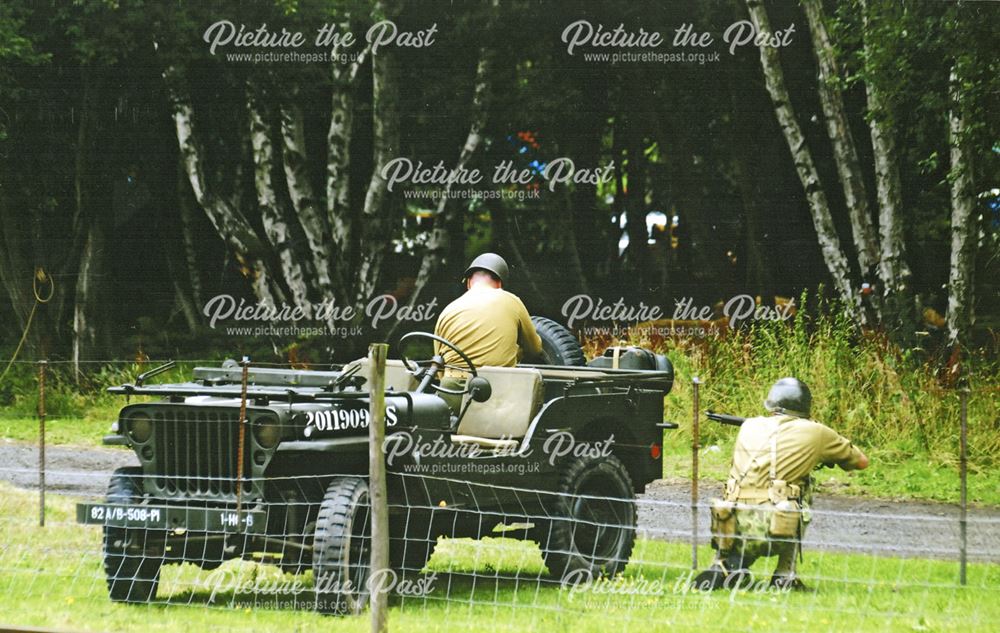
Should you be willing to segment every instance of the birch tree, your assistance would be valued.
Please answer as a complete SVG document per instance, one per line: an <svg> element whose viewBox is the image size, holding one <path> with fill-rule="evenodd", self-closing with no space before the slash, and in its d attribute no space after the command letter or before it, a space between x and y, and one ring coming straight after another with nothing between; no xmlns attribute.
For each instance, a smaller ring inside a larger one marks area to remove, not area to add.
<svg viewBox="0 0 1000 633"><path fill-rule="evenodd" d="M975 210L975 200L969 152L966 146L968 134L966 113L964 109L965 96L958 65L952 67L949 78L950 88L950 109L948 115L948 140L950 149L951 239L951 249L948 292L947 326L950 345L957 346L966 343L968 334L974 322L974 268L979 219Z"/></svg>
<svg viewBox="0 0 1000 633"><path fill-rule="evenodd" d="M195 127L194 108L187 87L183 70L176 66L169 66L163 74L172 106L174 124L182 164L196 202L203 210L218 234L222 237L252 278L255 293L260 300L274 304L285 301L285 294L269 272L264 245L241 210L237 193L242 186L240 169L233 172L230 187L225 187L206 171L204 163L205 153ZM220 191L224 189L230 192L227 196Z"/></svg>
<svg viewBox="0 0 1000 633"><path fill-rule="evenodd" d="M761 45L759 52L767 90L774 106L776 116L792 156L796 170L805 192L822 254L834 286L845 305L854 308L853 315L860 322L865 323L864 313L860 310L860 297L851 282L849 263L843 252L835 227L827 198L810 151L794 112L784 78L777 49ZM763 37L773 37L768 17L761 0L746 0L752 23Z"/></svg>
<svg viewBox="0 0 1000 633"><path fill-rule="evenodd" d="M294 302L309 317L315 301L357 306L373 293L381 280L381 269L394 217L380 169L399 150L398 63L390 46L373 56L365 48L348 63L339 62L340 49L333 50L331 115L326 137L326 188L319 195L310 179L303 112L294 92L286 93L266 80L251 80L247 87L245 139L252 161L256 204L251 209L237 200L242 174L236 169L230 183L215 182L205 164L207 158L197 127L193 101L188 93L183 69L172 65L164 75L173 106L173 117L184 170L196 200L251 277L257 298L266 303ZM356 79L368 60L373 74L373 170L361 212L351 209L350 172L350 146L353 137ZM381 2L374 7L373 19L391 17ZM249 212L258 213L262 234L255 231ZM339 26L344 31L352 30L351 16L344 16Z"/></svg>
<svg viewBox="0 0 1000 633"><path fill-rule="evenodd" d="M372 295L381 280L383 264L390 242L387 238L395 225L397 217L396 208L387 205L388 183L381 169L399 152L400 135L399 124L399 61L391 49L385 49L372 58L373 74L373 169L366 192L358 236L358 272L354 300L359 302ZM388 4L380 1L375 4L375 15L391 17L387 10Z"/></svg>
<svg viewBox="0 0 1000 633"><path fill-rule="evenodd" d="M459 205L450 202L450 193L453 188L453 183L450 179L445 185L434 215L434 226L430 233L409 303L412 306L417 304L422 297L427 286L439 270L445 266L448 255L451 251L451 230L457 222L461 222ZM466 168L481 143L483 131L486 123L489 85L488 81L491 64L490 52L483 48L477 68L474 84L472 114L469 130L454 167L456 173Z"/></svg>
<svg viewBox="0 0 1000 633"><path fill-rule="evenodd" d="M874 282L878 260L878 249L861 164L850 128L840 86L841 78L823 14L821 0L802 0L802 5L805 10L818 67L818 92L825 120L827 133L832 145L835 164L844 195L859 267L862 279ZM880 307L876 304L876 314Z"/></svg>
<svg viewBox="0 0 1000 633"><path fill-rule="evenodd" d="M186 89L182 68L171 67L165 75L173 104L174 121L185 172L196 200L251 276L259 299L271 302L293 302L305 309L319 301L360 308L385 283L385 265L393 237L402 225L402 205L390 193L381 168L400 154L400 108L401 62L397 48L385 45L374 55L367 47L351 55L351 62L341 63L342 48L333 48L330 75L330 115L326 130L324 187L313 182L311 167L317 158L308 154L304 111L295 91L281 88L278 78L254 75L247 87L244 134L253 167L253 188L257 204L241 206L232 193L240 190L239 183L216 183L205 168L206 155L197 129L195 107ZM371 71L371 157L356 161L372 165L362 197L352 190L352 145L361 122L355 119L362 73ZM436 223L417 277L416 290L409 302L416 303L431 279L440 271L458 209L448 203L447 191L439 203ZM488 104L487 94L491 60L484 44L477 67L469 131L459 153L456 168L466 167L481 142ZM394 20L400 13L399 3L376 2L368 21ZM337 24L340 32L358 31L359 21L344 13Z"/></svg>
<svg viewBox="0 0 1000 633"><path fill-rule="evenodd" d="M911 283L912 272L907 263L902 224L902 187L900 177L900 158L896 145L896 132L892 126L888 104L876 73L869 71L876 52L874 42L876 37L867 1L861 0L863 49L866 68L864 80L867 103L867 116L873 152L879 234L879 276L884 287L886 317L897 322L901 331L906 335L915 330L914 316L916 311Z"/></svg>

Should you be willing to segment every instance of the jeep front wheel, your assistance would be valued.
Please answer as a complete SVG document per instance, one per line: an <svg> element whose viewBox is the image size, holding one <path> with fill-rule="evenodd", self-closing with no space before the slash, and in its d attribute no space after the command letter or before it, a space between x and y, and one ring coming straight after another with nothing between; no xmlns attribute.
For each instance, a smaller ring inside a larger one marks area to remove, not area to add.
<svg viewBox="0 0 1000 633"><path fill-rule="evenodd" d="M155 599L163 558L163 544L146 529L114 527L103 527L103 563L111 601L133 603L146 603ZM131 505L140 503L142 496L142 468L128 467L115 470L110 481L107 494L107 503Z"/></svg>
<svg viewBox="0 0 1000 633"><path fill-rule="evenodd" d="M331 614L357 614L363 609L369 598L368 580L370 569L371 544L370 535L370 504L368 486L364 479L357 477L337 477L330 482L317 517L314 540L313 566L317 612Z"/></svg>
<svg viewBox="0 0 1000 633"><path fill-rule="evenodd" d="M613 577L624 569L632 552L635 538L636 512L633 486L627 470L620 460L614 456L576 458L564 466L560 475L559 496L554 502L550 520L537 522L534 535L540 543L544 560L551 573L562 580L573 584L603 576Z"/></svg>

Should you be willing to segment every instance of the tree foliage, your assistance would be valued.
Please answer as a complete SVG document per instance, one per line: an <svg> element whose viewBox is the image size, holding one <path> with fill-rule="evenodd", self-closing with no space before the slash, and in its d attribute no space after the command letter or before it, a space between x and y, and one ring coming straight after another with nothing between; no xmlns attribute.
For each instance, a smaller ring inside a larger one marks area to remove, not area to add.
<svg viewBox="0 0 1000 633"><path fill-rule="evenodd" d="M796 24L796 38L769 59L782 74L789 108L780 126L756 47L739 47L732 56L721 43L726 26L752 17L742 0L638 5L620 0L580 5L572 13L531 0L457 6L449 3L282 0L258 3L79 0L42 10L31 0L12 0L0 6L0 274L5 292L0 310L15 341L34 302L28 282L37 266L53 273L57 292L30 341L37 351L83 358L147 345L177 350L205 321L198 315L207 297L226 292L252 300L360 305L373 294L391 293L400 303L452 298L464 261L480 249L495 248L515 264L513 286L534 312L556 316L565 298L580 292L664 304L688 295L705 305L738 293L791 296L821 283L870 311L867 327L884 328L908 343L948 312L951 263L955 141L963 147L975 225L967 241L974 278L966 290L973 333L997 326L998 213L984 193L998 186L998 67L992 30L999 8L989 3L892 2L884 0L758 4L776 28ZM581 168L614 164L608 182L549 188L540 174L509 192L540 190L539 198L437 201L404 197L381 182L378 168L393 156L487 173L504 160L526 170L568 156ZM663 33L667 53L676 28L686 23L712 34L723 57L714 63L603 63L568 54L561 34L571 21ZM219 20L313 34L325 22L362 36L346 63L260 63L232 61L205 43L206 28ZM437 25L434 46L363 53L363 33L382 18L411 31ZM782 127L796 126L815 166L811 177L825 196L829 218L816 225L815 190L803 188ZM833 237L844 261L833 276L821 243ZM648 213L660 212L672 226L648 228ZM950 134L949 115L960 112L963 125Z"/></svg>

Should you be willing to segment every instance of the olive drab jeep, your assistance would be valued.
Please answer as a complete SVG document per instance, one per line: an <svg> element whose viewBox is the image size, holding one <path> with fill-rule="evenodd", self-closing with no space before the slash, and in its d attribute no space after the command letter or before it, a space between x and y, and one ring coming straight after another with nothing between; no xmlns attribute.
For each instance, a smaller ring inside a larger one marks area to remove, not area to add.
<svg viewBox="0 0 1000 633"><path fill-rule="evenodd" d="M128 396L155 396L154 401L127 403L104 443L131 447L141 466L117 470L110 480L106 502L77 505L78 522L103 526L103 560L111 600L142 603L155 599L162 565L189 562L210 570L236 557L274 564L291 573L313 570L317 610L328 612L356 611L365 605L370 555L368 469L369 361L363 358L331 371L249 368L243 400L243 367L234 361L195 369L191 381L178 384L145 384L157 370L109 391ZM463 360L464 387L449 390L437 380L445 364L441 358L388 360L385 379L386 439L391 565L396 569L420 570L427 563L439 535L480 538L499 526L515 526L509 535L538 541L548 570L559 578L570 572L615 575L625 567L634 545L636 517L635 496L662 473L663 419L663 398L672 388L673 370L667 358L636 348L614 349L587 365L574 335L550 320L533 317L543 343L545 363L503 367L476 367L455 344L426 333L410 333L403 339L428 339L454 350Z"/></svg>

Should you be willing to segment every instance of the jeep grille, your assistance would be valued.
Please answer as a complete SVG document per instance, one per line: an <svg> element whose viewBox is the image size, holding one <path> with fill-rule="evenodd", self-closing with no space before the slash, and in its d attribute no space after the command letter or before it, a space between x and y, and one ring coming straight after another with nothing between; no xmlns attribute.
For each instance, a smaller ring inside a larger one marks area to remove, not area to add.
<svg viewBox="0 0 1000 633"><path fill-rule="evenodd" d="M236 496L239 417L239 411L230 407L209 408L184 406L180 407L157 407L152 410L155 450L153 460L153 494L157 496L215 498ZM252 459L254 448L250 425L245 430L243 476L243 494L253 493L254 469Z"/></svg>

